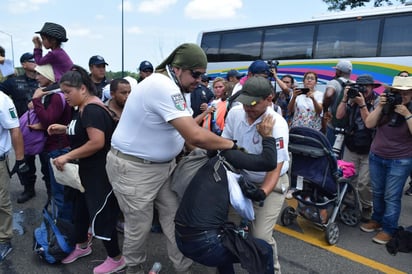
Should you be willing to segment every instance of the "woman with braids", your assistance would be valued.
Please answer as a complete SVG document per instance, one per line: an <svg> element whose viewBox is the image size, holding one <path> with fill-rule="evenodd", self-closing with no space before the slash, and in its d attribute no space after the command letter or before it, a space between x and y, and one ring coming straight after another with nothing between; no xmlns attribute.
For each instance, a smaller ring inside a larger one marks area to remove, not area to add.
<svg viewBox="0 0 412 274"><path fill-rule="evenodd" d="M96 95L95 87L87 73L82 67L74 66L71 70L63 75L60 81L60 86L69 105L77 108L73 114L72 120L69 125L51 124L48 129L49 134L67 133L71 142L72 150L66 154L54 159L53 163L59 170L63 170L66 163L78 160L79 166L79 175L85 190L84 194L77 190L73 190L73 196L74 214L73 219L74 225L73 240L76 244L74 251L61 261L66 265L82 257L89 255L92 251L88 243L87 234L90 223L94 237L101 239L108 255L105 261L94 269L94 273L112 273L125 267L125 261L120 250L115 226L119 212L119 207L108 179L105 167L106 163L106 155L110 147L111 137L115 127L115 123L107 109Z"/></svg>

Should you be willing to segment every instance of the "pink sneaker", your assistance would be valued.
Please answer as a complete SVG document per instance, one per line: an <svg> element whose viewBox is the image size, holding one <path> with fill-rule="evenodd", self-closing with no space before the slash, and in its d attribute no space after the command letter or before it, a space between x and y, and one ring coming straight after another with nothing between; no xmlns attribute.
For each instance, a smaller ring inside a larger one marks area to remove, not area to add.
<svg viewBox="0 0 412 274"><path fill-rule="evenodd" d="M123 256L117 261L112 258L109 257L108 256L104 262L93 269L93 273L96 274L105 274L114 273L126 267L126 263L124 258Z"/></svg>
<svg viewBox="0 0 412 274"><path fill-rule="evenodd" d="M92 250L90 246L87 246L85 249L81 248L77 243L76 246L74 250L64 259L61 262L64 264L68 264L73 262L80 258L91 254L92 252Z"/></svg>

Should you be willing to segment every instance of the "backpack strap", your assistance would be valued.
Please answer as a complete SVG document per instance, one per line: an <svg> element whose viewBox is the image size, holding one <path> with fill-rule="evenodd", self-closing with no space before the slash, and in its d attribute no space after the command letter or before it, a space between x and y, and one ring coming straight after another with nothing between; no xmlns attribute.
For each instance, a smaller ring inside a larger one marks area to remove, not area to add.
<svg viewBox="0 0 412 274"><path fill-rule="evenodd" d="M72 249L66 241L65 242L64 236L63 236L58 228L55 223L56 219L52 219L52 218L47 210L47 208L46 208L44 209L43 210L43 215L46 221L47 221L56 237L57 243L58 241L59 245L64 252L69 253Z"/></svg>

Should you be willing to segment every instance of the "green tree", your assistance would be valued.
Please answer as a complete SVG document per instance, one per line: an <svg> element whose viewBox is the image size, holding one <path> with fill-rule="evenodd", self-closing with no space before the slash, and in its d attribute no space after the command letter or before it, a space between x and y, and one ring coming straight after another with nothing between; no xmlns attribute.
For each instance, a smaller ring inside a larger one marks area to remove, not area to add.
<svg viewBox="0 0 412 274"><path fill-rule="evenodd" d="M328 9L330 11L339 10L344 11L348 7L351 9L358 7L362 7L366 4L371 2L371 0L322 0L329 6ZM393 1L389 0L374 0L373 3L374 3L374 7L378 7L384 5L384 4L388 5L392 5L394 1L395 2L405 3L405 0L397 0Z"/></svg>

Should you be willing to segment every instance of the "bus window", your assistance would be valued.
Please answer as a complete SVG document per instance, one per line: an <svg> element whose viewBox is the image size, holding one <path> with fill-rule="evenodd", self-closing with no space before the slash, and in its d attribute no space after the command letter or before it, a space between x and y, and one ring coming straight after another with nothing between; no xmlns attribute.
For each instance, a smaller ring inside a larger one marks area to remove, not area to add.
<svg viewBox="0 0 412 274"><path fill-rule="evenodd" d="M247 30L249 31L230 32L222 34L221 47L220 53L221 59L220 61L249 61L259 59L260 53L260 47L262 38L263 30Z"/></svg>
<svg viewBox="0 0 412 274"><path fill-rule="evenodd" d="M219 55L218 57L219 49L219 41L220 35L218 34L209 33L205 33L202 38L201 46L202 48L205 52L207 56L209 62L212 62L219 61Z"/></svg>
<svg viewBox="0 0 412 274"><path fill-rule="evenodd" d="M315 51L315 58L331 58L354 57L374 57L377 55L377 51L379 23L381 21L374 19L376 20L367 20L353 21L339 22L320 24L317 39L317 47Z"/></svg>
<svg viewBox="0 0 412 274"><path fill-rule="evenodd" d="M382 42L381 56L408 56L412 55L412 15L407 15L409 16L392 17L385 20Z"/></svg>
<svg viewBox="0 0 412 274"><path fill-rule="evenodd" d="M312 50L314 30L314 25L310 26L282 27L274 28L270 28L265 31L262 58L266 60L271 59L283 60L288 59L308 59L312 58Z"/></svg>

